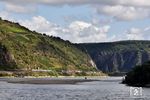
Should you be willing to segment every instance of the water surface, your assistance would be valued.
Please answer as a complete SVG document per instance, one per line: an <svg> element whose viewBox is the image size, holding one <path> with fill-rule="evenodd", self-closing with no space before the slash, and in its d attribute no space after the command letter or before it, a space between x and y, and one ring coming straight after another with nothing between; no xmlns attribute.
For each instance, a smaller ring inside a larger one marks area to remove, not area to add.
<svg viewBox="0 0 150 100"><path fill-rule="evenodd" d="M121 82L121 78L119 76L118 78L114 77L109 77L111 78L105 78L100 80L102 81L97 81L74 84L48 84L44 85L26 84L14 84L1 81L0 82L0 100L150 100L150 88L143 88L143 94L142 96L134 97L136 96L131 96L129 90L130 92L130 87L127 86L123 84L118 84Z"/></svg>

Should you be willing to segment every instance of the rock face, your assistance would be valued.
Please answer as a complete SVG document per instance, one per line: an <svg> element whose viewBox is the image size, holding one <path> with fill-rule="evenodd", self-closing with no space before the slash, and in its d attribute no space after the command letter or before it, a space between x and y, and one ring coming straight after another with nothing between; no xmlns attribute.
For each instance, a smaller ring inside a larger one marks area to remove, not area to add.
<svg viewBox="0 0 150 100"><path fill-rule="evenodd" d="M106 72L127 72L131 70L134 66L142 64L147 61L150 60L150 41L120 41L122 42L104 43L98 43L82 44L78 44L78 47L85 51L85 52L89 54L95 63L98 69L103 71Z"/></svg>
<svg viewBox="0 0 150 100"><path fill-rule="evenodd" d="M16 65L11 56L6 48L6 47L1 44L0 45L0 69L8 70L9 69L13 69L17 66Z"/></svg>

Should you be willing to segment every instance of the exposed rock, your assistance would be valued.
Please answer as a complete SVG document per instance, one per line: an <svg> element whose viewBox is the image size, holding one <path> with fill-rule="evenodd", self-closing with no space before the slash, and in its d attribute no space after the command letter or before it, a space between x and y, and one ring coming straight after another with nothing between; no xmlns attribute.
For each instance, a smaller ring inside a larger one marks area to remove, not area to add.
<svg viewBox="0 0 150 100"><path fill-rule="evenodd" d="M13 69L17 66L16 65L8 51L5 46L3 46L0 42L0 71L1 69L4 70Z"/></svg>
<svg viewBox="0 0 150 100"><path fill-rule="evenodd" d="M150 41L122 41L122 42L104 43L96 43L82 44L78 44L77 46L88 53L91 57L95 63L98 69L99 69L105 72L127 72L131 70L134 66L139 65L149 60L150 60Z"/></svg>

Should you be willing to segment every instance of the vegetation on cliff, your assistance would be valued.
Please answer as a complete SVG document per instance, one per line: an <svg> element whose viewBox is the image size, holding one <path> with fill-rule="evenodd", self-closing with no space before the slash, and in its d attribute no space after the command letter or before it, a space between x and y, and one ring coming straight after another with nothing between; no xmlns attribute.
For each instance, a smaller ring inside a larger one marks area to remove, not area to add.
<svg viewBox="0 0 150 100"><path fill-rule="evenodd" d="M49 36L32 31L22 26L17 23L15 23L5 20L0 19L0 70L3 71L13 71L21 70L30 71L34 70L38 71L42 70L46 71L46 70L51 74L58 74L59 72L68 73L75 73L80 71L82 72L91 71L95 71L96 69L91 62L92 61L90 57L84 52L79 49L71 43L69 41L65 41L57 37Z"/></svg>

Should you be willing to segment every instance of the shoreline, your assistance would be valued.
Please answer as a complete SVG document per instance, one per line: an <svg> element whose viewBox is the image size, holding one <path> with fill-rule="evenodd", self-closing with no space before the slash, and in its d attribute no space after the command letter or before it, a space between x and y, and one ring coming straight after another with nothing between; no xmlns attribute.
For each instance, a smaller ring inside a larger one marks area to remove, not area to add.
<svg viewBox="0 0 150 100"><path fill-rule="evenodd" d="M45 84L74 84L84 82L101 81L100 80L100 79L105 78L108 76L102 77L92 77L88 76L90 77L58 77L60 78L56 77L48 77L38 78L32 77L32 78L30 77L26 78L28 77L24 78L19 78L13 77L15 78L8 78L2 77L1 76L0 81L8 82L6 83L22 84L42 84L40 85Z"/></svg>
<svg viewBox="0 0 150 100"><path fill-rule="evenodd" d="M122 79L122 77L118 77L104 76L81 76L83 77L78 76L80 77L74 76L75 77L71 76L62 76L60 77L37 77L39 78L35 77L26 77L22 78L16 77L0 77L0 82L4 82L16 84L37 84L41 85L48 84L73 84L86 82L101 81L107 82L111 82L115 80L117 81L121 81Z"/></svg>

